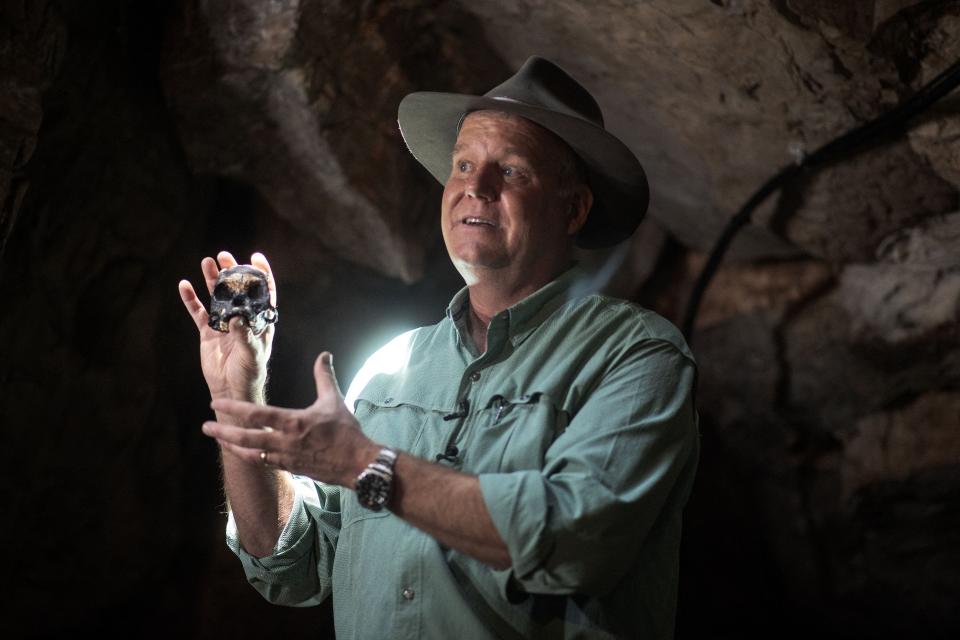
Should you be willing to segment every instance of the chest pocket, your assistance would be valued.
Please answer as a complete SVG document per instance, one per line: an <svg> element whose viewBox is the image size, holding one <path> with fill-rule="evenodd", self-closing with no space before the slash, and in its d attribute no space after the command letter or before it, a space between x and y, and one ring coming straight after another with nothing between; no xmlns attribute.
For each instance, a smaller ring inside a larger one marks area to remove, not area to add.
<svg viewBox="0 0 960 640"><path fill-rule="evenodd" d="M424 426L435 411L404 398L382 397L375 393L359 395L356 402L354 413L365 435L380 444L406 452L417 452L423 435ZM371 518L384 517L390 513L386 510L375 512L360 506L354 491L345 491L343 499L342 508L342 528L346 528L357 521Z"/></svg>
<svg viewBox="0 0 960 640"><path fill-rule="evenodd" d="M550 395L538 392L528 394L491 397L476 414L469 443L465 450L465 470L472 473L495 472L507 472L542 468L545 454L552 443L565 429L569 421L569 414L559 407Z"/></svg>

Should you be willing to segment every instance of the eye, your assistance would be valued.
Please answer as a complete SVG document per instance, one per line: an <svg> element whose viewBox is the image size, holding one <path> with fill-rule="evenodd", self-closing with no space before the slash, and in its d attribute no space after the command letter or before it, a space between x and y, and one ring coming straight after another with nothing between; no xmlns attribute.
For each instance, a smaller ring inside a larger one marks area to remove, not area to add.
<svg viewBox="0 0 960 640"><path fill-rule="evenodd" d="M261 283L257 282L253 282L249 287L247 293L248 297L252 299L258 299L263 297L263 289Z"/></svg>
<svg viewBox="0 0 960 640"><path fill-rule="evenodd" d="M221 301L226 301L232 299L232 293L229 286L226 282L219 282L215 287L212 295L214 299Z"/></svg>
<svg viewBox="0 0 960 640"><path fill-rule="evenodd" d="M461 172L466 172L469 168L469 162L468 162L464 160L461 160L457 162L457 169Z"/></svg>
<svg viewBox="0 0 960 640"><path fill-rule="evenodd" d="M515 165L502 165L501 172L504 178L514 181L519 180L526 180L530 175L526 167Z"/></svg>

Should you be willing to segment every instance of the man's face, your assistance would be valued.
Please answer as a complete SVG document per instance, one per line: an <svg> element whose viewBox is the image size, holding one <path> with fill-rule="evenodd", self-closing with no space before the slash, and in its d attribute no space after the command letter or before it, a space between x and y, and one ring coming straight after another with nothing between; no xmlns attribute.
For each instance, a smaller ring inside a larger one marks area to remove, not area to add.
<svg viewBox="0 0 960 640"><path fill-rule="evenodd" d="M553 134L525 119L496 112L480 111L468 115L462 126L453 152L451 173L445 185L441 213L442 232L447 249L456 267L471 285L485 270L500 270L504 276L527 274L532 281L546 271L549 281L570 258L572 236L581 224L571 224L570 199L560 186L560 159L571 152Z"/></svg>

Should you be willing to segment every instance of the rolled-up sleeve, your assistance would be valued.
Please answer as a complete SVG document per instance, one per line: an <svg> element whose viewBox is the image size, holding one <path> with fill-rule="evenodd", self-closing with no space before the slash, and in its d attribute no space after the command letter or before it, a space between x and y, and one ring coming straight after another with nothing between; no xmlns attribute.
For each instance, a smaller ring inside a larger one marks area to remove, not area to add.
<svg viewBox="0 0 960 640"><path fill-rule="evenodd" d="M665 518L678 518L691 484L698 453L697 419L694 404L696 365L668 340L645 340L631 347L610 367L564 431L547 449L543 469L479 475L482 494L495 526L508 547L513 566L501 575L503 585L509 580L530 593L601 595L615 585L632 563L651 531Z"/></svg>
<svg viewBox="0 0 960 640"><path fill-rule="evenodd" d="M333 562L340 525L340 488L335 486L320 485L308 478L294 476L295 495L292 512L271 554L261 558L254 557L244 550L239 539L232 512L227 515L226 545L239 557L248 581L268 602L289 606L310 606L318 604L330 594Z"/></svg>

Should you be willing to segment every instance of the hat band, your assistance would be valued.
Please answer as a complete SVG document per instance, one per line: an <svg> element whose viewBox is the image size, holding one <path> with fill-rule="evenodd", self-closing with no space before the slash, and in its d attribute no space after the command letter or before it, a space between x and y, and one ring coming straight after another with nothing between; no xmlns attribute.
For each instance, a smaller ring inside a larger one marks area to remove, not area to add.
<svg viewBox="0 0 960 640"><path fill-rule="evenodd" d="M492 99L502 101L510 102L526 106L534 106L516 99L504 96L490 96Z"/></svg>
<svg viewBox="0 0 960 640"><path fill-rule="evenodd" d="M536 108L536 106L516 99L504 96L485 96L483 97L499 101L508 102L527 107ZM464 111L458 120L456 127L457 134L461 130L464 120L472 112L468 111Z"/></svg>
<svg viewBox="0 0 960 640"><path fill-rule="evenodd" d="M547 107L526 102L507 96L492 96L486 95L482 97L498 101L506 102L533 109L544 109ZM457 123L456 130L458 134L466 117L471 112L466 110L460 117ZM563 113L559 111L556 113ZM584 119L581 116L580 119Z"/></svg>

